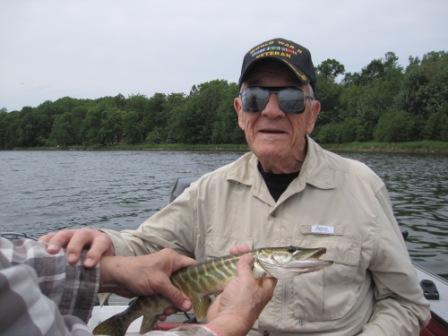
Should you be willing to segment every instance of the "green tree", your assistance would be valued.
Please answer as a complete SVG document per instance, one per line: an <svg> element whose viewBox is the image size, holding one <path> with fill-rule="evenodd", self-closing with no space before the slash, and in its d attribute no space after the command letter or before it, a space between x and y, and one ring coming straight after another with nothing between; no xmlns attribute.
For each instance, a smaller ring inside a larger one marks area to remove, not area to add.
<svg viewBox="0 0 448 336"><path fill-rule="evenodd" d="M101 119L101 123L99 131L100 144L104 145L108 145L122 142L121 141L123 133L122 111L115 109L107 110L102 112Z"/></svg>
<svg viewBox="0 0 448 336"><path fill-rule="evenodd" d="M20 140L20 136L21 128L20 130L21 116L21 112L15 111L7 113L4 117L5 126L3 130L3 134L4 139L3 148L8 149L12 149L18 146L21 146Z"/></svg>
<svg viewBox="0 0 448 336"><path fill-rule="evenodd" d="M448 103L445 103L436 111L430 115L423 130L423 137L426 139L438 140L443 141L448 141Z"/></svg>
<svg viewBox="0 0 448 336"><path fill-rule="evenodd" d="M216 118L213 124L212 137L211 143L244 143L244 134L239 127L236 113L233 106L234 98L237 97L239 90L238 86L234 83L230 83L225 89L216 114Z"/></svg>
<svg viewBox="0 0 448 336"><path fill-rule="evenodd" d="M81 133L84 140L84 144L92 145L93 144L98 144L102 143L102 138L99 132L101 128L102 118L102 112L98 107L88 109L86 116L82 123Z"/></svg>
<svg viewBox="0 0 448 336"><path fill-rule="evenodd" d="M336 78L341 75L344 74L345 70L344 66L336 60L332 59L327 59L317 66L317 90L316 94L321 104L321 112L318 120L317 127L318 128L322 125L334 122L338 122L342 120L340 98L343 88L341 85L336 82Z"/></svg>
<svg viewBox="0 0 448 336"><path fill-rule="evenodd" d="M0 112L0 149L6 149L7 131L7 111L2 109Z"/></svg>
<svg viewBox="0 0 448 336"><path fill-rule="evenodd" d="M139 114L135 111L125 111L122 116L123 130L123 136L125 141L130 144L134 144L138 143L143 142L144 137L143 136L143 131L140 122L139 118Z"/></svg>
<svg viewBox="0 0 448 336"><path fill-rule="evenodd" d="M363 127L357 129L357 136L356 140L361 141L371 140L376 126L381 115L388 111L393 111L397 109L397 96L400 90L403 76L402 68L397 63L398 59L393 52L388 52L383 59L378 59L371 61L367 67L363 68L359 75L347 74L343 82L344 89L341 95L342 111L342 119L351 118L356 118Z"/></svg>
<svg viewBox="0 0 448 336"><path fill-rule="evenodd" d="M379 141L388 142L400 142L412 140L414 132L415 124L414 120L410 114L404 111L390 111L392 112L385 113L381 116L377 125L374 132L374 136L375 140Z"/></svg>
<svg viewBox="0 0 448 336"><path fill-rule="evenodd" d="M229 85L227 81L221 80L217 80L204 83L193 88L187 100L183 106L176 110L174 118L174 126L178 133L174 134L176 141L187 143L212 143L213 128L218 118L218 113L221 105L229 102L229 98L226 94Z"/></svg>
<svg viewBox="0 0 448 336"><path fill-rule="evenodd" d="M338 61L334 59L327 59L317 66L317 73L320 77L320 79L326 79L334 82L339 75L343 75L345 72L345 68L343 64L342 64Z"/></svg>
<svg viewBox="0 0 448 336"><path fill-rule="evenodd" d="M415 119L418 124L423 125L415 137L424 138L431 134L437 134L425 129L425 123L440 118L440 116L431 118L432 114L438 113L442 107L448 100L448 54L445 52L431 52L424 55L421 61L417 58L410 58L410 63L406 70L401 91L398 97L400 108L409 112ZM432 128L432 126L427 127Z"/></svg>

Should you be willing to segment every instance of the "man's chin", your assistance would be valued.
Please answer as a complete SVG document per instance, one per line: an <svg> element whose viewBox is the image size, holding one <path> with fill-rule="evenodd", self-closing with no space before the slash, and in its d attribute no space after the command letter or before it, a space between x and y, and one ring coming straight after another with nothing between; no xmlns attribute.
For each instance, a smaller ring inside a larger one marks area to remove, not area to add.
<svg viewBox="0 0 448 336"><path fill-rule="evenodd" d="M268 144L264 145L261 145L256 147L252 150L258 158L260 161L264 161L281 160L285 155L284 151L281 150L281 147L277 146L273 144Z"/></svg>

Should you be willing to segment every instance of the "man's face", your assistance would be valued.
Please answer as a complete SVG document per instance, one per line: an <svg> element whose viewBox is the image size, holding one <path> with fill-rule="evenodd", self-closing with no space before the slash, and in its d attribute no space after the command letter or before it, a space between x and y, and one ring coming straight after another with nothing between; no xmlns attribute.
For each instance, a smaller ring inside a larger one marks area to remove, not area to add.
<svg viewBox="0 0 448 336"><path fill-rule="evenodd" d="M277 94L271 93L267 104L261 112L243 112L241 97L235 98L234 106L237 113L239 126L245 133L246 141L261 163L265 171L270 171L276 173L284 173L297 171L305 156L306 146L306 137L313 129L320 110L320 103L316 100L306 100L305 110L299 114L288 114L283 112L279 106ZM310 89L308 85L301 85L297 78L287 66L275 61L260 63L250 72L242 86L242 90L249 86L274 87L289 87L293 86L301 89L306 96L310 96Z"/></svg>

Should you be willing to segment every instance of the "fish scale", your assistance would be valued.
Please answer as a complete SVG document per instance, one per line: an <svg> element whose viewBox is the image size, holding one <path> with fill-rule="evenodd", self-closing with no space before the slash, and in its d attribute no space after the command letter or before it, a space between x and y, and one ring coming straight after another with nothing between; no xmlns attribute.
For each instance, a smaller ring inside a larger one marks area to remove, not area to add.
<svg viewBox="0 0 448 336"><path fill-rule="evenodd" d="M204 320L210 303L208 295L219 293L237 274L237 264L241 255L236 256L227 256L211 260L185 268L173 273L170 279L175 286L181 290L191 299L194 312L198 320ZM332 263L318 259L326 252L325 248L303 248L291 246L283 247L260 248L249 252L253 256L254 262L253 272L255 277L271 276L281 280L287 280L299 274L318 270ZM129 326L134 320L143 315L143 321L139 333L145 333L151 330L165 309L172 306L171 302L159 295L145 297L139 297L133 300L125 311L115 315L99 324L92 332L97 335L123 336Z"/></svg>

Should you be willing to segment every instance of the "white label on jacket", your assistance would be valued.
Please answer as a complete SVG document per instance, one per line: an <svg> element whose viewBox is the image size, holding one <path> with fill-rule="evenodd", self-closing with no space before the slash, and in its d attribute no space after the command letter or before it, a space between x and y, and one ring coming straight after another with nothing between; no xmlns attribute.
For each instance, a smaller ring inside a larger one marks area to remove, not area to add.
<svg viewBox="0 0 448 336"><path fill-rule="evenodd" d="M311 231L312 233L323 234L334 234L335 232L334 228L333 226L317 225L312 225L311 227Z"/></svg>

